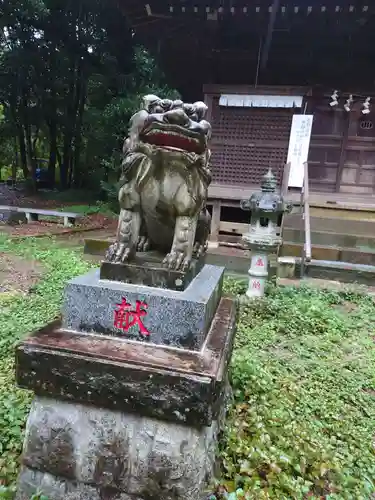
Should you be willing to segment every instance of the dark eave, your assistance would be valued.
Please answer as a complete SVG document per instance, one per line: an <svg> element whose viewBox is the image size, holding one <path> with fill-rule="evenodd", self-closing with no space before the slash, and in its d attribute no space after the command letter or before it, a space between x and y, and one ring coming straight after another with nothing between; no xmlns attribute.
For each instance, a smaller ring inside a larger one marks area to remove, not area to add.
<svg viewBox="0 0 375 500"><path fill-rule="evenodd" d="M370 17L375 14L375 3L371 0L354 1L346 0L329 0L316 2L315 0L280 0L279 5L275 5L273 0L238 1L234 0L207 0L203 1L191 0L176 0L172 1L156 0L141 1L127 0L121 0L123 7L135 27L144 25L152 20L167 21L185 20L198 22L203 21L212 23L229 18L239 23L244 22L254 24L267 22L272 11L277 10L279 21L288 23L303 18L309 18L314 21L319 20L325 24L328 20L349 23L354 23Z"/></svg>
<svg viewBox="0 0 375 500"><path fill-rule="evenodd" d="M203 83L254 84L258 67L259 84L298 85L326 84L336 86L338 82L345 82L349 87L360 79L366 87L375 85L375 71L370 64L375 58L375 0L344 0L258 0L252 1L218 0L150 0L146 3L133 0L119 0L125 15L130 21L137 39L157 55L170 82L185 94L191 92L197 98Z"/></svg>

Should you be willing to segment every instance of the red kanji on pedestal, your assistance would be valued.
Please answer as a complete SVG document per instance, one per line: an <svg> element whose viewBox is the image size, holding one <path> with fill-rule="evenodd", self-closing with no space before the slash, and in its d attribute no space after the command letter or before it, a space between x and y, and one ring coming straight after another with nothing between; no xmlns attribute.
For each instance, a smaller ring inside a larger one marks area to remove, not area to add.
<svg viewBox="0 0 375 500"><path fill-rule="evenodd" d="M256 289L260 289L261 287L261 285L259 281L253 281L252 286L252 288Z"/></svg>
<svg viewBox="0 0 375 500"><path fill-rule="evenodd" d="M262 258L259 257L256 262L256 266L259 267L264 267L264 263L262 259Z"/></svg>
<svg viewBox="0 0 375 500"><path fill-rule="evenodd" d="M137 300L136 302L136 306L135 310L131 310L132 305L126 301L126 298L123 298L121 304L117 304L117 308L114 313L114 327L121 329L127 332L132 326L137 325L139 330L139 333L145 336L151 335L143 323L141 318L147 315L147 311L143 310L148 308L147 303Z"/></svg>

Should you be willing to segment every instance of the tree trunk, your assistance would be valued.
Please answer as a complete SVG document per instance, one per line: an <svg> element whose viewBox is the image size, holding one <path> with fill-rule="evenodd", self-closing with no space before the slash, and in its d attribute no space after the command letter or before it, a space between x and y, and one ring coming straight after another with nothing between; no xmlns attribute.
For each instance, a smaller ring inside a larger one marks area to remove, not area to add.
<svg viewBox="0 0 375 500"><path fill-rule="evenodd" d="M76 162L77 158L77 154L76 150L78 149L78 156L79 154L80 144L80 140L78 140L78 145L77 142L78 136L80 133L81 126L79 122L80 115L79 117L80 104L82 99L83 83L83 77L82 59L80 56L76 61L76 66L74 86L75 90L75 97L73 102L72 117L72 143L74 147L71 152L71 159L69 175L69 186L70 188L75 177L76 171L75 171L77 164ZM83 98L83 106L85 101ZM83 108L82 111L83 114Z"/></svg>
<svg viewBox="0 0 375 500"><path fill-rule="evenodd" d="M31 130L29 126L28 126L25 131L26 141L26 149L28 168L30 172L30 176L32 189L35 193L37 191L36 172L36 161L33 152L32 140L31 135Z"/></svg>
<svg viewBox="0 0 375 500"><path fill-rule="evenodd" d="M20 110L15 101L13 99L10 104L10 111L15 128L16 132L15 143L15 153L18 167L18 151L17 144L19 144L20 158L21 162L21 166L25 180L27 180L29 176L29 171L27 163L27 157L25 143L25 138L24 129L21 123L21 117Z"/></svg>
<svg viewBox="0 0 375 500"><path fill-rule="evenodd" d="M34 154L32 137L31 126L29 122L28 109L28 101L27 96L25 91L22 97L22 114L24 127L26 150L27 164L31 179L31 185L34 192L36 192L37 188L36 177L36 159Z"/></svg>
<svg viewBox="0 0 375 500"><path fill-rule="evenodd" d="M13 164L12 175L14 178L15 180L17 177L17 172L19 164L18 145L17 137L15 137L14 140L14 159Z"/></svg>
<svg viewBox="0 0 375 500"><path fill-rule="evenodd" d="M26 181L29 178L30 174L28 167L26 150L25 141L24 129L20 126L18 126L18 138L20 150L21 167Z"/></svg>
<svg viewBox="0 0 375 500"><path fill-rule="evenodd" d="M57 82L59 82L59 78L57 70L57 59L56 61L57 53L57 45L53 33L47 33L52 39L49 56L50 60L50 76L48 82L50 89L50 96L45 101L45 109L46 123L48 128L49 138L49 149L48 172L49 187L53 188L55 187L56 179L56 167L58 152L58 113L57 109L58 105L57 98ZM53 22L51 28L53 31Z"/></svg>
<svg viewBox="0 0 375 500"><path fill-rule="evenodd" d="M67 97L67 110L65 118L65 122L63 144L62 162L60 166L60 181L62 189L67 189L69 186L69 181L72 159L72 143L74 132L74 110L75 94L76 90L75 85L75 64L72 64L70 72L70 78L69 91Z"/></svg>
<svg viewBox="0 0 375 500"><path fill-rule="evenodd" d="M32 145L33 157L36 159L38 157L37 152L37 145L39 132L39 128L38 127L35 131L34 136L32 140Z"/></svg>
<svg viewBox="0 0 375 500"><path fill-rule="evenodd" d="M56 171L57 151L57 126L56 121L49 122L49 152L48 173L48 177L50 185L53 188L55 184Z"/></svg>
<svg viewBox="0 0 375 500"><path fill-rule="evenodd" d="M74 152L74 156L73 163L75 176L74 183L77 188L82 187L82 183L84 178L84 174L81 168L80 161L82 141L82 126L84 110L87 94L87 84L85 80L85 77L82 70L81 74L80 91L80 98L78 106L77 115L75 135L74 144L75 145Z"/></svg>

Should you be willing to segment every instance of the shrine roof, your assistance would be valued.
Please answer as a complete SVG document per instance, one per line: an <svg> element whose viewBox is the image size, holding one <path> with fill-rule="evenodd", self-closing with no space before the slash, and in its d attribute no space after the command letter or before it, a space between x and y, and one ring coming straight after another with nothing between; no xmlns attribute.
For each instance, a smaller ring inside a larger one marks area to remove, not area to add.
<svg viewBox="0 0 375 500"><path fill-rule="evenodd" d="M198 97L198 86L201 93L202 83L253 84L258 77L262 84L277 85L307 85L318 83L336 86L344 80L350 85L359 79L365 79L367 88L375 83L375 73L368 62L375 58L375 1L371 0L214 0L150 0L143 2L136 0L118 0L131 23L136 38L157 55L172 85L189 90Z"/></svg>
<svg viewBox="0 0 375 500"><path fill-rule="evenodd" d="M201 21L212 22L224 20L228 18L238 23L245 22L253 25L268 19L271 12L277 10L279 20L289 24L304 18L310 22L319 21L324 23L328 21L336 23L343 22L347 25L364 22L375 13L375 2L368 0L319 0L284 0L279 1L267 0L220 0L206 0L202 1L192 0L150 0L146 2L130 0L119 0L125 11L130 18L135 29L147 26L147 30L151 30L151 24L164 21Z"/></svg>

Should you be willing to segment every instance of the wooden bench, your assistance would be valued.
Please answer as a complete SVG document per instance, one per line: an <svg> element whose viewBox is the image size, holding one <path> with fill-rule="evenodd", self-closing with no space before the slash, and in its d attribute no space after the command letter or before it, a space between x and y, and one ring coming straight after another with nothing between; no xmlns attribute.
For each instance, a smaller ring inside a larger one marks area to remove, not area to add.
<svg viewBox="0 0 375 500"><path fill-rule="evenodd" d="M66 212L55 210L49 210L34 208L27 208L10 206L0 205L0 211L10 211L15 212L24 213L28 222L34 221L38 221L39 216L43 216L58 217L63 218L64 222L64 226L68 227L74 225L77 219L82 217L82 214L71 212Z"/></svg>

